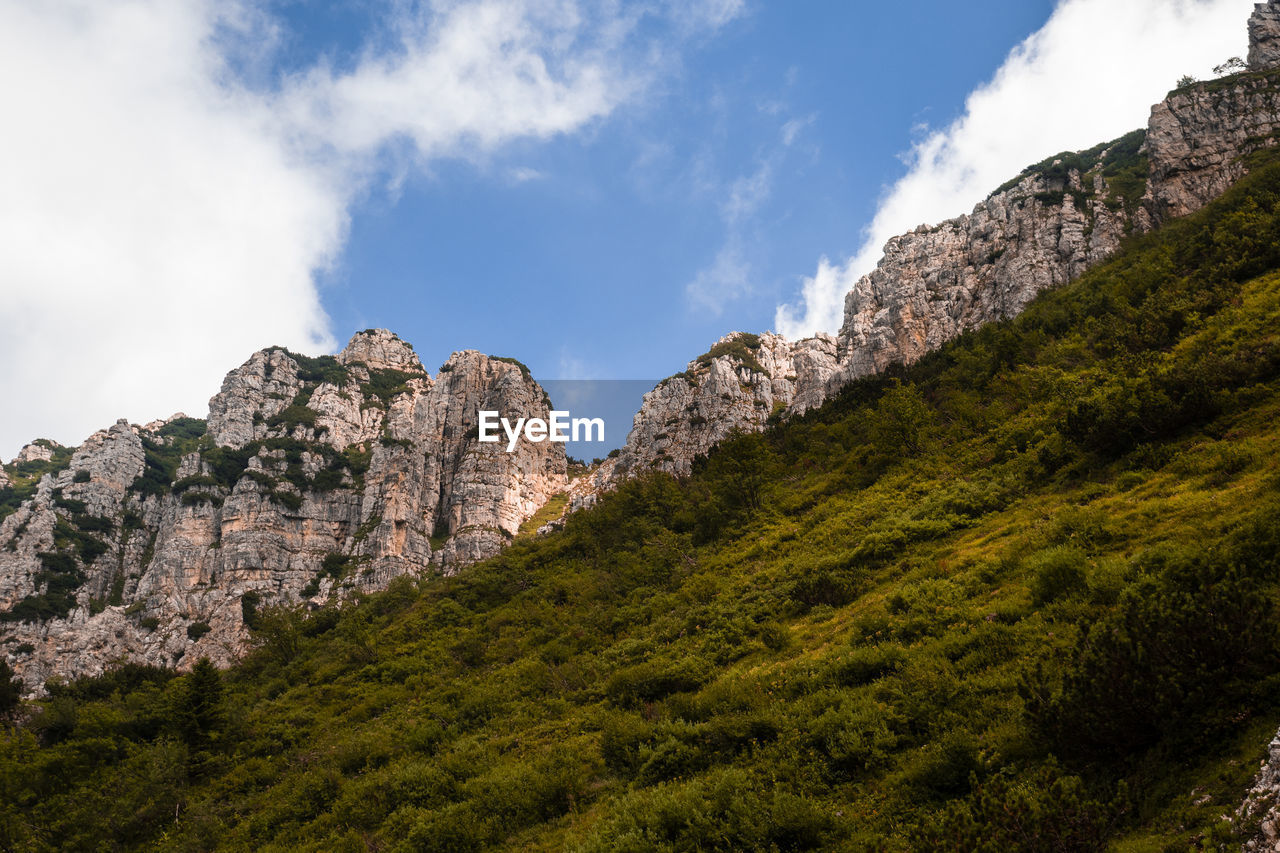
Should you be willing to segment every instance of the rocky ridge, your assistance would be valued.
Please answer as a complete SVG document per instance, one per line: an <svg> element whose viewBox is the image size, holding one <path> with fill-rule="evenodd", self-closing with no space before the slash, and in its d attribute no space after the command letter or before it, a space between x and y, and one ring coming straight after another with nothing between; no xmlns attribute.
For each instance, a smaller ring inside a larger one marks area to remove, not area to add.
<svg viewBox="0 0 1280 853"><path fill-rule="evenodd" d="M1069 282L1113 255L1127 237L1202 208L1247 172L1254 157L1280 140L1280 0L1258 4L1249 23L1251 45L1247 72L1181 87L1153 108L1147 129L1083 152L1061 154L1028 168L975 207L972 213L890 239L875 270L860 279L845 297L844 319L831 354L829 336L792 343L772 334L760 336L767 352L783 354L777 359L725 349L700 369L666 380L647 395L618 461L605 465L592 481L596 488L607 488L631 473L654 468L680 474L733 429L762 429L780 402L786 416L814 408L854 380L912 362L966 331L1018 314L1040 291ZM780 387L775 363L785 364L784 373L795 378ZM717 343L750 337L736 332ZM585 498L575 498L571 507L585 505ZM757 371L752 358L766 367Z"/></svg>
<svg viewBox="0 0 1280 853"><path fill-rule="evenodd" d="M276 348L260 351L229 375L211 402L208 423L180 416L141 427L122 421L90 437L60 470L44 473L29 498L0 521L0 630L5 656L31 688L51 677L91 675L120 660L180 666L202 655L226 664L243 652L257 611L276 603L321 603L354 591L384 588L395 576L450 571L497 553L548 498L567 487L563 444L522 442L515 453L477 441L476 414L483 407L518 416L546 416L550 401L521 364L468 351L454 354L434 378L423 369L411 347L387 331L359 333L338 357L307 358ZM43 444L24 459L47 465L54 457Z"/></svg>
<svg viewBox="0 0 1280 853"><path fill-rule="evenodd" d="M1016 315L1039 291L1070 281L1115 253L1126 234L1144 232L1164 221L1192 213L1213 200L1247 172L1252 154L1276 144L1280 129L1280 2L1259 3L1249 24L1252 45L1248 72L1179 88L1152 109L1147 129L1085 153L1060 155L1030 169L977 206L971 214L889 240L882 261L847 294L839 344L840 367L825 390L830 395L851 380L878 372L893 363L910 363L954 337L986 323Z"/></svg>
<svg viewBox="0 0 1280 853"><path fill-rule="evenodd" d="M242 650L256 608L278 601L321 601L344 590L379 588L401 574L451 570L497 552L550 495L569 489L569 509L585 506L622 478L649 468L685 474L696 457L736 430L762 430L770 418L815 408L851 381L918 358L964 332L1017 313L1040 291L1071 280L1114 254L1125 238L1205 205L1246 172L1280 130L1280 0L1258 5L1250 22L1250 67L1245 73L1179 88L1153 109L1148 128L1085 152L1059 155L1026 170L963 216L889 240L881 263L849 291L841 333L791 342L777 335L730 334L648 394L621 453L569 487L560 446L526 444L515 455L475 442L475 412L482 407L523 415L545 415L549 401L520 364L471 352L456 353L432 378L408 345L386 331L362 332L337 356L310 360L277 348L260 351L230 375L211 402L208 423L180 417L138 428L122 422L94 436L74 454L49 442L33 443L6 470L0 488L27 498L12 512L0 505L0 608L7 659L34 684L51 674L91 675L113 659L179 664L194 651L224 663Z"/></svg>
<svg viewBox="0 0 1280 853"><path fill-rule="evenodd" d="M763 429L769 418L787 410L802 412L821 403L820 391L836 366L836 343L831 335L820 335L793 343L774 333L758 335L736 332L721 338L707 353L689 362L686 371L666 379L645 396L623 450L595 473L592 482L597 487L608 488L635 471L657 469L679 476L689 473L692 460L705 453L733 432Z"/></svg>

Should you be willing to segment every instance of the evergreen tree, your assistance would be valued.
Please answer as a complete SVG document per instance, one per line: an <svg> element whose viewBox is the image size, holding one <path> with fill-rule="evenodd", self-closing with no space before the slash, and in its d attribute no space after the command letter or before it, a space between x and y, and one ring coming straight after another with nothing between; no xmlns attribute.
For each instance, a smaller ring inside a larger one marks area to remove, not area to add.
<svg viewBox="0 0 1280 853"><path fill-rule="evenodd" d="M189 675L176 685L173 716L178 735L190 748L197 749L207 747L221 730L225 722L225 710L223 704L223 688L219 672L207 657L201 657Z"/></svg>
<svg viewBox="0 0 1280 853"><path fill-rule="evenodd" d="M21 679L15 677L12 669L5 660L0 659L0 720L9 719L17 709L21 695L23 683Z"/></svg>

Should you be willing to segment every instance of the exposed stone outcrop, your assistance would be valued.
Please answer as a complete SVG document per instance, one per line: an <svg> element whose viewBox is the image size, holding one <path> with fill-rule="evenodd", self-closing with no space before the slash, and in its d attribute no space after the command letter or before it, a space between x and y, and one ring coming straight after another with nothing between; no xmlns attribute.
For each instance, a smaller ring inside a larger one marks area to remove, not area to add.
<svg viewBox="0 0 1280 853"><path fill-rule="evenodd" d="M801 412L820 401L827 380L836 367L834 338L825 334L793 343L776 334L753 335L735 332L719 340L708 353L690 362L684 373L671 377L646 394L622 453L594 475L598 486L612 485L630 472L654 468L678 475L688 474L693 459L705 453L735 430L750 431L762 429L770 417L791 407Z"/></svg>
<svg viewBox="0 0 1280 853"><path fill-rule="evenodd" d="M286 350L275 348L257 352L240 367L228 374L219 393L209 401L208 433L215 445L238 448L267 434L266 421L283 411L302 387L297 375L298 365Z"/></svg>
<svg viewBox="0 0 1280 853"><path fill-rule="evenodd" d="M1116 251L1127 232L1148 227L1148 220L1134 199L1123 197L1104 175L1115 153L1109 148L1082 168L1058 161L1021 179L1017 184L988 198L969 214L933 227L923 227L889 241L877 269L857 282L846 297L844 320L839 336L840 369L830 382L831 391L855 378L876 373L895 363L910 363L966 330L1019 313L1040 291L1069 281Z"/></svg>
<svg viewBox="0 0 1280 853"><path fill-rule="evenodd" d="M1248 63L1250 70L1257 71L1273 69L1280 66L1280 2L1270 0L1270 2L1255 4L1255 9L1248 23L1249 41Z"/></svg>
<svg viewBox="0 0 1280 853"><path fill-rule="evenodd" d="M39 461L47 461L53 458L54 449L61 446L47 439L25 445L14 459L14 463L25 463Z"/></svg>
<svg viewBox="0 0 1280 853"><path fill-rule="evenodd" d="M413 373L422 373L426 372L412 346L387 330L368 330L353 337L344 350L337 357L337 361L345 365L363 364L367 368L372 370L387 369Z"/></svg>
<svg viewBox="0 0 1280 853"><path fill-rule="evenodd" d="M1156 220L1163 221L1193 213L1220 195L1248 171L1250 154L1276 145L1280 126L1280 70L1273 69L1200 83L1176 90L1163 102L1154 106L1149 123L1147 148L1150 159L1150 189L1145 201ZM1271 14L1280 15L1280 9L1272 8Z"/></svg>
<svg viewBox="0 0 1280 853"><path fill-rule="evenodd" d="M1159 222L1193 213L1223 193L1248 170L1250 154L1275 145L1280 135L1280 71L1264 71L1199 83L1178 90L1154 107L1139 156L1117 161L1125 140L1101 153L1095 163L1080 168L1079 157L1067 157L1026 174L1018 184L992 195L970 214L890 240L878 268L858 282L846 297L844 321L839 336L840 368L827 389L832 392L852 379L878 372L893 363L910 363L965 331L1016 314L1041 291L1072 280L1113 254L1127 233L1147 231ZM1273 25L1280 17L1280 7L1268 3L1258 14ZM1145 192L1132 181L1135 167L1146 170Z"/></svg>
<svg viewBox="0 0 1280 853"><path fill-rule="evenodd" d="M1276 734L1268 748L1268 756L1262 763L1253 785L1235 814L1237 826L1249 829L1249 836L1243 846L1243 851L1280 851L1280 733Z"/></svg>
<svg viewBox="0 0 1280 853"><path fill-rule="evenodd" d="M261 350L230 374L211 402L208 424L179 417L138 427L122 422L91 437L73 454L68 468L44 477L32 498L0 522L0 611L19 618L0 625L4 653L31 688L51 677L90 675L119 660L181 666L203 654L227 664L244 650L255 608L304 600L317 604L347 591L380 589L398 575L451 571L497 553L550 496L567 488L563 444L522 442L509 454L503 445L478 442L477 412L489 408L509 417L547 417L550 400L521 364L468 351L453 354L435 380L423 370L412 348L388 332L376 330L357 335L339 357L305 358L280 349Z"/></svg>

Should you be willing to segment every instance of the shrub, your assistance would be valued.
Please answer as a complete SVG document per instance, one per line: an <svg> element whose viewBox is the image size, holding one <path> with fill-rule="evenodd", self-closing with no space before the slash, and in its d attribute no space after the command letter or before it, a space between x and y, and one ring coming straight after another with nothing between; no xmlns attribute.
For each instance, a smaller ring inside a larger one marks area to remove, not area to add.
<svg viewBox="0 0 1280 853"><path fill-rule="evenodd" d="M1028 559L1028 567L1032 574L1031 588L1033 603L1040 606L1085 589L1087 563L1083 553L1072 546L1053 546L1037 553Z"/></svg>
<svg viewBox="0 0 1280 853"><path fill-rule="evenodd" d="M891 458L916 455L923 450L926 436L934 421L934 415L919 389L914 385L895 384L880 400L868 415L867 429L875 449L879 454Z"/></svg>
<svg viewBox="0 0 1280 853"><path fill-rule="evenodd" d="M895 729L902 721L890 707L862 697L847 697L816 718L811 725L815 743L834 772L843 778L854 778L885 766L893 752L899 745L900 737Z"/></svg>
<svg viewBox="0 0 1280 853"><path fill-rule="evenodd" d="M745 333L740 333L730 340L717 343L707 352L695 359L697 363L704 366L708 365L717 358L728 357L736 360L749 370L758 374L769 375L755 356L760 347L759 337L753 334Z"/></svg>
<svg viewBox="0 0 1280 853"><path fill-rule="evenodd" d="M654 662L643 663L617 671L608 680L605 687L606 696L618 706L632 707L642 702L659 700L673 694L693 690L700 686L705 678L691 662L685 661L677 664Z"/></svg>
<svg viewBox="0 0 1280 853"><path fill-rule="evenodd" d="M626 796L595 825L579 849L583 852L626 850L812 850L827 844L835 824L829 815L815 804L780 787L768 787L758 778L742 770L726 770L685 783L667 783Z"/></svg>
<svg viewBox="0 0 1280 853"><path fill-rule="evenodd" d="M1118 802L1105 804L1091 797L1080 777L1064 775L1049 764L1021 781L1001 774L980 785L964 800L955 802L912 834L912 846L916 849L962 853L974 851L1005 851L1009 853L1039 853L1050 851L1086 853L1106 848L1115 816L1122 806Z"/></svg>
<svg viewBox="0 0 1280 853"><path fill-rule="evenodd" d="M1083 632L1059 689L1051 691L1042 672L1033 677L1024 691L1033 722L1061 756L1112 757L1143 751L1165 736L1176 738L1191 734L1208 736L1222 724L1221 713L1238 713L1257 684L1269 673L1280 646L1272 604L1252 577L1214 556L1165 550L1147 555L1139 566L1149 573L1122 594L1116 612Z"/></svg>

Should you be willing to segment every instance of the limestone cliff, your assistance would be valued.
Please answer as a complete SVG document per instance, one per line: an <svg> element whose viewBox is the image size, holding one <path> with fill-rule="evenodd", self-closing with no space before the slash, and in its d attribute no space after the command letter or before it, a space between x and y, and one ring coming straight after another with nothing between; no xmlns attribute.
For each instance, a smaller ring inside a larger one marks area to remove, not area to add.
<svg viewBox="0 0 1280 853"><path fill-rule="evenodd" d="M693 459L707 451L735 430L761 430L769 418L787 409L802 411L821 402L821 391L836 366L834 338L826 334L792 343L777 334L755 335L735 332L719 340L706 354L688 363L687 371L669 378L645 395L623 451L596 474L597 485L611 485L632 471L656 469L679 475L688 474Z"/></svg>
<svg viewBox="0 0 1280 853"><path fill-rule="evenodd" d="M229 375L211 402L208 423L180 416L138 428L123 421L89 438L61 469L43 474L30 498L0 521L0 630L6 656L31 687L51 677L93 674L120 659L179 666L204 654L223 664L242 653L256 611L271 604L306 600L316 605L350 590L381 588L398 575L448 571L497 553L546 499L566 487L566 461L561 444L521 442L514 453L477 441L477 411L492 408L512 417L548 415L549 401L521 364L468 351L454 354L433 379L423 368L410 347L387 331L358 334L338 357L306 358L277 348L260 351ZM24 450L28 470L56 464L52 447L42 444Z"/></svg>
<svg viewBox="0 0 1280 853"><path fill-rule="evenodd" d="M829 337L791 344L777 335L762 335L765 355L752 354L760 369L729 353L691 363L689 373L665 381L646 397L622 454L595 475L595 487L607 487L629 473L653 467L679 474L733 429L760 429L780 404L791 415L817 406L852 381L915 360L968 330L1018 314L1040 291L1071 281L1111 256L1129 234L1145 232L1169 219L1189 214L1213 200L1246 173L1254 159L1280 139L1280 0L1258 5L1249 23L1251 43L1248 72L1179 88L1153 108L1147 128L1083 152L1060 154L1027 169L993 193L966 215L890 239L879 264L846 293L843 322L831 354ZM776 364L795 379L780 386ZM586 498L577 496L571 506L585 505Z"/></svg>
<svg viewBox="0 0 1280 853"><path fill-rule="evenodd" d="M1273 66L1227 78L1199 83L1176 90L1164 101L1153 108L1149 124L1147 149L1150 157L1150 191L1144 202L1158 222L1192 213L1222 194L1228 187L1247 172L1252 156L1276 145L1280 121L1280 70Z"/></svg>
<svg viewBox="0 0 1280 853"><path fill-rule="evenodd" d="M1250 22L1250 71L1179 88L1152 109L1147 129L1092 151L1060 155L1030 169L977 206L971 214L889 240L882 261L847 294L839 344L840 367L827 388L828 394L855 378L875 373L894 363L909 363L967 330L1017 314L1040 290L1072 280L1113 254L1127 232L1143 232L1168 219L1189 214L1209 203L1245 174L1255 153L1276 145L1280 129L1280 1L1258 5Z"/></svg>
<svg viewBox="0 0 1280 853"><path fill-rule="evenodd" d="M1017 313L1042 290L1067 282L1113 253L1129 231L1149 228L1149 217L1137 203L1145 188L1140 177L1147 165L1141 146L1144 136L1137 132L1095 151L1061 155L1033 168L980 204L970 214L891 239L877 268L857 282L845 298L844 321L838 337L840 368L829 384L832 391L854 378L875 373L894 363L911 362L970 328Z"/></svg>
<svg viewBox="0 0 1280 853"><path fill-rule="evenodd" d="M1248 23L1249 42L1248 63L1250 69L1255 71L1274 68L1280 65L1280 4L1272 0L1269 2L1255 4L1255 9Z"/></svg>

